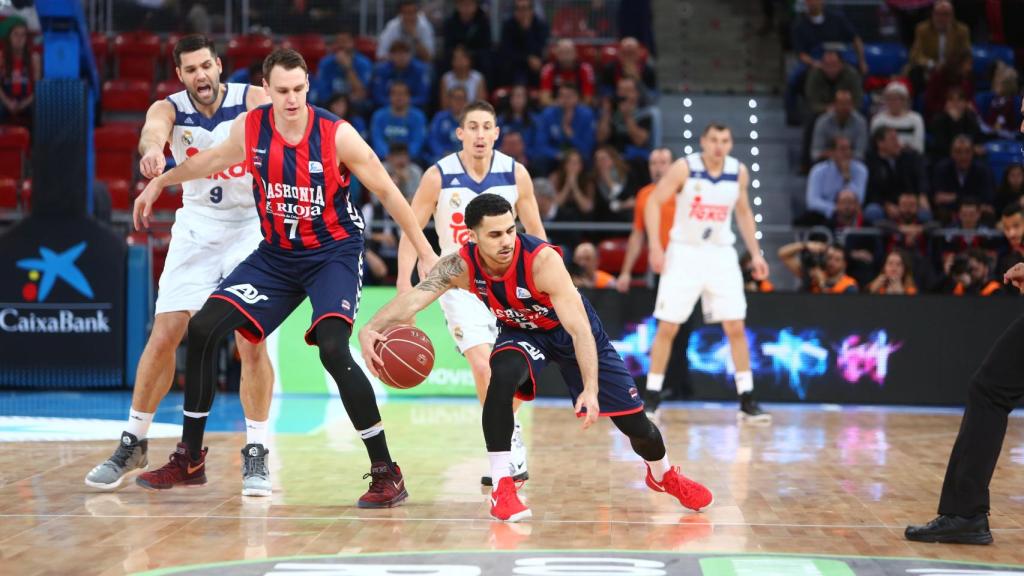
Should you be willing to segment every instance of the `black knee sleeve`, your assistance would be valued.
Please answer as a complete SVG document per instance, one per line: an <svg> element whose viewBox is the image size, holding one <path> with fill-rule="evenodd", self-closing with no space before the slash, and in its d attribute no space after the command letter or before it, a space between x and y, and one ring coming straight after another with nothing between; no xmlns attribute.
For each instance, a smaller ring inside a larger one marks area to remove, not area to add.
<svg viewBox="0 0 1024 576"><path fill-rule="evenodd" d="M208 412L212 404L216 387L217 371L217 352L224 339L235 330L249 322L245 315L232 304L223 300L210 298L201 309L188 323L188 341L186 367L186 386L184 402L185 410L191 412Z"/></svg>
<svg viewBox="0 0 1024 576"><path fill-rule="evenodd" d="M484 435L488 452L506 452L511 450L511 440L514 429L513 399L515 392L529 377L529 365L521 353L511 350L498 352L490 359L491 376L483 408L482 421Z"/></svg>
<svg viewBox="0 0 1024 576"><path fill-rule="evenodd" d="M611 418L616 427L629 438L635 453L647 461L659 461L666 455L666 450L662 436L656 425L650 421L644 412L640 411L629 415L615 416Z"/></svg>
<svg viewBox="0 0 1024 576"><path fill-rule="evenodd" d="M330 317L320 321L315 328L316 339L321 361L336 382L343 404L350 419L357 430L366 430L381 420L372 386L363 370L357 365L350 352L349 341L352 331L352 326L342 318Z"/></svg>

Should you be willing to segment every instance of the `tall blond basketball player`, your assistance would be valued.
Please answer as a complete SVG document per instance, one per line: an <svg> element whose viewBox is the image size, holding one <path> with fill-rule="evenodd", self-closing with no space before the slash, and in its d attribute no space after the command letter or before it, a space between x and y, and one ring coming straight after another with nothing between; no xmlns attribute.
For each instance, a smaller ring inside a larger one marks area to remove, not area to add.
<svg viewBox="0 0 1024 576"><path fill-rule="evenodd" d="M762 411L753 397L753 380L745 328L746 302L731 223L734 211L739 231L752 258L754 278L760 280L768 276L768 266L761 254L754 220L748 197L749 174L745 165L729 155L732 148L732 136L729 127L710 123L701 135L701 152L676 160L648 199L645 218L649 244L649 260L654 271L662 274L654 312L658 325L651 351L645 403L648 412L653 413L660 402L665 370L679 326L688 319L699 297L702 301L705 322L722 324L730 345L740 406L737 418L742 421L770 422L770 415ZM661 205L669 200L676 194L676 210L667 253L660 240Z"/></svg>
<svg viewBox="0 0 1024 576"><path fill-rule="evenodd" d="M84 483L95 488L110 490L120 486L125 476L148 468L146 435L160 402L170 389L174 372L175 352L185 333L191 314L199 310L218 283L255 249L263 238L253 199L251 177L241 163L221 173L182 183L183 207L176 213L165 267L160 278L153 327L138 366L129 419L115 454L89 472ZM211 41L199 34L181 38L173 52L178 77L187 88L151 105L140 138L140 173L150 179L165 171L164 146L169 143L174 161L180 165L188 158L225 140L235 117L270 101L262 87L219 82L222 66ZM243 449L243 496L270 496L271 484L267 462L267 423L273 388L273 370L264 344L255 345L238 337L238 349L242 362L241 399L246 417L247 444Z"/></svg>
<svg viewBox="0 0 1024 576"><path fill-rule="evenodd" d="M465 208L472 199L482 194L499 194L512 205L528 234L546 239L531 180L526 168L493 147L500 133L493 107L487 102L477 101L464 108L456 134L462 145L462 151L445 156L425 173L410 205L424 227L433 215L443 257L458 252L469 238L469 230L465 223ZM439 298L449 331L471 368L479 401L483 404L490 379L490 355L498 333L496 318L476 296L459 288L446 293ZM397 286L400 294L412 289L411 274L417 258L410 244L403 236L399 246ZM512 476L519 480L528 478L524 444L520 425L516 422L512 442ZM491 476L483 476L480 483L491 486Z"/></svg>

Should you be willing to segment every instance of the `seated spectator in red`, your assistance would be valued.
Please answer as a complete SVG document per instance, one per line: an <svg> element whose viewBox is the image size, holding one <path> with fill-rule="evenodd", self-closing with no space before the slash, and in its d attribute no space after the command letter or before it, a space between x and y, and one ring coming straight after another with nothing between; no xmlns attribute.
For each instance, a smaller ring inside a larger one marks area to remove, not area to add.
<svg viewBox="0 0 1024 576"><path fill-rule="evenodd" d="M612 62L606 64L602 71L601 90L601 96L610 96L614 94L621 78L631 78L637 81L644 89L648 100L652 99L657 93L657 82L655 69L644 57L643 48L635 38L626 37L619 42L617 58Z"/></svg>
<svg viewBox="0 0 1024 576"><path fill-rule="evenodd" d="M639 168L644 167L650 153L655 119L651 108L645 105L640 85L635 79L626 77L619 80L615 99L604 99L601 114L597 128L597 142L612 146L628 161L637 163Z"/></svg>
<svg viewBox="0 0 1024 576"><path fill-rule="evenodd" d="M854 100L850 92L846 90L837 90L831 109L818 117L814 124L810 148L812 162L817 162L828 158L829 153L827 143L841 136L847 138L852 146L854 159L863 160L867 149L868 139L867 120L855 109Z"/></svg>
<svg viewBox="0 0 1024 576"><path fill-rule="evenodd" d="M985 247L989 236L981 234L988 231L988 227L982 223L982 214L979 202L974 197L965 197L960 203L954 225L943 236L933 235L933 253L938 253L942 260L942 269L948 269L954 257L971 249Z"/></svg>
<svg viewBox="0 0 1024 576"><path fill-rule="evenodd" d="M464 90L468 102L474 102L480 100L487 100L488 96L487 86L483 73L473 68L473 60L470 52L462 46L458 46L452 51L451 69L442 76L440 83L440 104L442 108L449 108L448 95L451 90L457 87Z"/></svg>
<svg viewBox="0 0 1024 576"><path fill-rule="evenodd" d="M629 166L612 146L606 145L601 145L594 154L594 180L598 194L598 199L605 212L604 219L619 221L631 221L635 204L635 191L637 187L631 184Z"/></svg>
<svg viewBox="0 0 1024 576"><path fill-rule="evenodd" d="M22 19L17 19L10 25L7 36L3 44L3 51L0 57L0 78L0 101L3 105L0 115L0 120L8 124L30 125L32 121L32 107L34 100L34 85L41 77L41 62L39 54L33 52L28 40L28 28Z"/></svg>
<svg viewBox="0 0 1024 576"><path fill-rule="evenodd" d="M982 130L992 137L1003 139L1014 139L1018 136L1021 123L1020 105L1018 98L1020 93L1019 78L1017 71L1001 61L997 61L992 84L993 96L982 118Z"/></svg>
<svg viewBox="0 0 1024 576"><path fill-rule="evenodd" d="M923 257L928 251L928 234L935 227L934 223L923 220L917 195L911 192L904 192L898 196L897 209L894 219L878 221L875 225L886 232L886 239L887 249L901 248Z"/></svg>
<svg viewBox="0 0 1024 576"><path fill-rule="evenodd" d="M960 201L967 196L972 196L978 199L984 213L990 214L994 212L992 205L994 193L993 177L990 169L984 162L975 158L974 145L969 136L961 135L955 138L951 147L949 158L943 160L936 165L932 182L933 193L932 207L937 219L946 224L950 223Z"/></svg>
<svg viewBox="0 0 1024 576"><path fill-rule="evenodd" d="M1002 292L1002 284L991 276L991 268L989 256L983 250L977 249L972 249L965 254L955 259L950 270L950 279L953 284L952 294L959 296L970 295L991 296Z"/></svg>
<svg viewBox="0 0 1024 576"><path fill-rule="evenodd" d="M840 232L852 229L861 229L864 225L864 220L860 204L857 193L849 189L844 189L836 196L834 208L831 216L828 220L826 224L833 232Z"/></svg>
<svg viewBox="0 0 1024 576"><path fill-rule="evenodd" d="M578 150L585 159L589 159L597 143L596 137L594 111L588 106L579 102L578 88L572 84L563 84L558 89L558 99L555 105L549 106L541 113L541 126L545 128L538 132L538 147L542 156L551 161L558 160L567 148Z"/></svg>
<svg viewBox="0 0 1024 576"><path fill-rule="evenodd" d="M979 118L960 89L953 89L948 92L944 109L931 122L928 129L929 139L928 154L930 159L934 162L942 159L949 153L954 139L961 134L969 136L973 142L979 142L982 136Z"/></svg>
<svg viewBox="0 0 1024 576"><path fill-rule="evenodd" d="M876 279L869 284L868 290L871 294L894 295L916 295L918 292L913 274L912 260L909 254L901 250L894 250L886 256L882 271Z"/></svg>
<svg viewBox="0 0 1024 576"><path fill-rule="evenodd" d="M970 32L967 26L955 20L953 4L947 0L940 0L935 3L930 19L917 25L907 64L903 74L910 77L915 93L921 93L934 72L950 62L971 61L971 45Z"/></svg>
<svg viewBox="0 0 1024 576"><path fill-rule="evenodd" d="M835 100L839 91L847 91L858 108L863 99L862 79L859 73L843 61L839 53L834 50L828 50L823 54L820 67L814 68L808 73L804 91L806 104L808 108L807 118L812 119L826 112Z"/></svg>
<svg viewBox="0 0 1024 576"><path fill-rule="evenodd" d="M973 101L974 93L974 80L970 59L964 60L952 60L935 71L929 80L924 92L924 117L930 121L944 109L944 105L951 90L960 90L968 101Z"/></svg>
<svg viewBox="0 0 1024 576"><path fill-rule="evenodd" d="M584 242L577 246L573 254L573 263L579 267L580 273L576 283L577 287L602 289L615 288L615 277L611 274L598 268L598 255L596 247L591 242Z"/></svg>
<svg viewBox="0 0 1024 576"><path fill-rule="evenodd" d="M994 209L997 214L1002 214L1007 207L1014 204L1021 205L1024 198L1024 166L1015 163L1008 166L1004 171L1002 181L996 190L994 201Z"/></svg>
<svg viewBox="0 0 1024 576"><path fill-rule="evenodd" d="M927 182L924 159L912 150L904 148L900 142L898 134L892 127L883 126L872 133L872 148L866 162L869 173L865 211L865 218L870 224L886 218L891 220L896 219L898 198L901 193L909 191L917 195L922 212L920 220L930 220L930 212L927 197Z"/></svg>
<svg viewBox="0 0 1024 576"><path fill-rule="evenodd" d="M836 136L829 145L831 159L819 163L813 166L807 181L806 196L807 216L801 219L801 225L815 225L832 218L838 196L842 191L852 191L859 207L866 199L866 189L868 178L868 171L865 164L853 158L853 150L848 137Z"/></svg>
<svg viewBox="0 0 1024 576"><path fill-rule="evenodd" d="M774 285L766 278L762 280L756 280L753 276L752 256L747 252L743 252L739 257L739 262L743 278L744 290L747 292L758 292L763 293L774 292Z"/></svg>
<svg viewBox="0 0 1024 576"><path fill-rule="evenodd" d="M563 38L558 41L554 49L555 60L544 65L541 71L540 90L540 101L542 105L547 106L553 103L557 88L564 84L572 84L578 87L582 101L589 106L594 106L595 86L596 81L594 70L590 64L578 61L576 47L573 41L567 38Z"/></svg>
<svg viewBox="0 0 1024 576"><path fill-rule="evenodd" d="M594 181L585 170L583 160L579 152L575 150L570 150L565 153L558 169L551 175L550 179L555 191L555 200L560 221L581 221L594 220L593 216L596 208L596 191Z"/></svg>
<svg viewBox="0 0 1024 576"><path fill-rule="evenodd" d="M492 55L492 37L490 19L481 7L479 0L456 0L454 12L445 21L442 28L443 34L444 52L441 58L442 71L452 64L454 52L460 46L467 51L470 58L484 74L490 78ZM471 102L477 99L470 97Z"/></svg>
<svg viewBox="0 0 1024 576"><path fill-rule="evenodd" d="M515 0L512 16L503 22L498 53L499 77L498 85L526 84L531 87L539 87L541 70L543 66L544 54L548 40L549 28L542 18L535 14L533 0Z"/></svg>
<svg viewBox="0 0 1024 576"><path fill-rule="evenodd" d="M909 148L920 154L925 153L925 129L923 120L920 114L910 108L909 92L904 84L897 81L892 81L886 87L883 94L884 108L871 119L870 128L872 133L880 127L885 126L894 128L897 132L904 148Z"/></svg>

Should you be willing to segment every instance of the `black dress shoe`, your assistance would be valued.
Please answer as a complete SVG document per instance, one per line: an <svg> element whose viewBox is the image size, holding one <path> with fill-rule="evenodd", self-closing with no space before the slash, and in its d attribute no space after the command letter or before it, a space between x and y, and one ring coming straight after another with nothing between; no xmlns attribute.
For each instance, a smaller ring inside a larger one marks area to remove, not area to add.
<svg viewBox="0 0 1024 576"><path fill-rule="evenodd" d="M908 540L920 542L954 543L983 545L993 543L993 538L989 528L987 514L979 514L972 517L966 517L951 515L940 515L925 525L908 526L905 531L905 536Z"/></svg>

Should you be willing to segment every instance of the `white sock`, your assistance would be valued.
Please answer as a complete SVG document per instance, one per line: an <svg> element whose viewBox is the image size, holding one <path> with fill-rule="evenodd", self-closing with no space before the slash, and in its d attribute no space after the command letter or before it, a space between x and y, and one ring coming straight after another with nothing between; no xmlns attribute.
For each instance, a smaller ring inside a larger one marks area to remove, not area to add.
<svg viewBox="0 0 1024 576"><path fill-rule="evenodd" d="M655 461L646 461L650 468L651 474L655 481L660 482L662 481L665 474L670 468L667 452L666 455L661 460Z"/></svg>
<svg viewBox="0 0 1024 576"><path fill-rule="evenodd" d="M492 487L497 488L500 479L511 476L510 472L512 457L510 450L503 452L488 452L491 468Z"/></svg>
<svg viewBox="0 0 1024 576"><path fill-rule="evenodd" d="M247 444L258 444L266 446L267 442L268 426L268 421L257 421L246 418L246 438Z"/></svg>
<svg viewBox="0 0 1024 576"><path fill-rule="evenodd" d="M737 391L739 395L753 391L753 381L752 372L748 370L749 371L736 372L734 378Z"/></svg>
<svg viewBox="0 0 1024 576"><path fill-rule="evenodd" d="M651 392L659 392L662 390L664 379L664 374L649 373L647 377L647 390Z"/></svg>
<svg viewBox="0 0 1024 576"><path fill-rule="evenodd" d="M152 421L154 417L154 413L150 413L140 412L130 408L129 419L125 431L133 435L139 440L145 439Z"/></svg>

